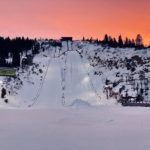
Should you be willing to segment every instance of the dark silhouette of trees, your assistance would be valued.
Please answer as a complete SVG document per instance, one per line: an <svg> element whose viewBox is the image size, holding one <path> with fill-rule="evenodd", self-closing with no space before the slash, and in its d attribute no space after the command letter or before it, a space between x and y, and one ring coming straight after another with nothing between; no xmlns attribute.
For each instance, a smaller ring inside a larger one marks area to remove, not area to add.
<svg viewBox="0 0 150 150"><path fill-rule="evenodd" d="M131 41L131 47L134 48L135 48L135 40L133 38Z"/></svg>
<svg viewBox="0 0 150 150"><path fill-rule="evenodd" d="M19 37L12 39L8 38L10 37L4 38L5 37L0 37L0 67L16 67L20 66L20 54L24 52L24 51L28 52L27 51L32 49L34 44L35 44L36 41L34 40L32 40L28 38L25 39L24 37ZM12 57L12 63L10 64L7 63L6 59L8 59L11 55Z"/></svg>
<svg viewBox="0 0 150 150"><path fill-rule="evenodd" d="M113 44L115 49L118 45L118 43L116 39L117 38L113 38Z"/></svg>
<svg viewBox="0 0 150 150"><path fill-rule="evenodd" d="M124 44L124 48L135 48L135 42L133 38L132 40L127 37L126 38Z"/></svg>
<svg viewBox="0 0 150 150"><path fill-rule="evenodd" d="M108 44L110 47L114 47L114 42L112 37L110 36L109 35Z"/></svg>
<svg viewBox="0 0 150 150"><path fill-rule="evenodd" d="M116 48L116 47L123 48L144 48L142 37L139 35L137 36L136 40L132 39L129 39L127 36L123 42L123 40L121 34L118 38L118 42L116 39L117 38L111 38L113 37L106 35L108 34L105 34L104 39L100 42L99 43L103 45L105 48L106 46Z"/></svg>
<svg viewBox="0 0 150 150"><path fill-rule="evenodd" d="M139 33L136 38L136 46L140 46L143 45L143 39L141 35Z"/></svg>
<svg viewBox="0 0 150 150"><path fill-rule="evenodd" d="M107 34L105 34L103 41L103 45L108 45L109 41L109 38Z"/></svg>
<svg viewBox="0 0 150 150"><path fill-rule="evenodd" d="M126 37L124 44L125 49L126 48L130 47L131 42L130 44L131 41Z"/></svg>
<svg viewBox="0 0 150 150"><path fill-rule="evenodd" d="M39 54L39 52L40 48L41 48L39 43L36 42L33 46L32 53L34 55Z"/></svg>
<svg viewBox="0 0 150 150"><path fill-rule="evenodd" d="M91 43L95 43L100 44L105 47L109 47L118 48L116 47L123 48L133 48L140 49L145 48L143 43L143 39L141 35L139 33L137 36L135 40L134 39L130 39L127 37L126 36L125 40L123 40L121 35L120 34L117 41L116 38L114 38L110 36L107 34L105 34L103 40L101 41L97 39L96 40L92 39L94 38L86 39L83 37L82 41L87 41Z"/></svg>
<svg viewBox="0 0 150 150"><path fill-rule="evenodd" d="M106 33L102 42L101 40L102 45L105 46L114 47L114 48L118 47L118 43L116 39L117 38L112 38L112 37L107 35Z"/></svg>
<svg viewBox="0 0 150 150"><path fill-rule="evenodd" d="M118 38L118 47L123 48L124 45L121 34Z"/></svg>
<svg viewBox="0 0 150 150"><path fill-rule="evenodd" d="M13 53L12 62L12 66L16 67L19 66L20 66L20 53Z"/></svg>
<svg viewBox="0 0 150 150"><path fill-rule="evenodd" d="M135 41L136 41L136 48L139 49L143 48L144 47L143 43L143 39L141 35L139 34L138 34Z"/></svg>
<svg viewBox="0 0 150 150"><path fill-rule="evenodd" d="M83 36L82 41L85 41L85 37L84 38Z"/></svg>

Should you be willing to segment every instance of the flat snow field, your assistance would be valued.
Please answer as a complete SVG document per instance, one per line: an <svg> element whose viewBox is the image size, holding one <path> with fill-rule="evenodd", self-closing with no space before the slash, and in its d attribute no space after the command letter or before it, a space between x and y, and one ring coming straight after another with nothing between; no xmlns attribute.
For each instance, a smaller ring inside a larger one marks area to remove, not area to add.
<svg viewBox="0 0 150 150"><path fill-rule="evenodd" d="M19 110L11 109L0 109L0 149L3 150L150 150L150 109L148 108L129 107L113 106L107 106L91 107L87 106L85 107L80 107L76 108L70 107L55 109L49 109L51 108L43 109L17 109Z"/></svg>

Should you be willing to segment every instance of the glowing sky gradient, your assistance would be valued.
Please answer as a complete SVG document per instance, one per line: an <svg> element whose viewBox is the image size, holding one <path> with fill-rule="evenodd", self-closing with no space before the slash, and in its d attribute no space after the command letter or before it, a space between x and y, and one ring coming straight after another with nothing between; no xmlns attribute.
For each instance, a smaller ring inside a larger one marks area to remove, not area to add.
<svg viewBox="0 0 150 150"><path fill-rule="evenodd" d="M81 39L83 36L88 37L102 38L106 32L107 33L113 36L123 35L123 37L127 36L131 38L135 38L138 33L141 33L145 41L145 43L149 43L150 39L150 0L0 0L0 34L3 36L10 36L12 37L25 35L23 36L36 37L59 38L62 36L72 36L77 39Z"/></svg>

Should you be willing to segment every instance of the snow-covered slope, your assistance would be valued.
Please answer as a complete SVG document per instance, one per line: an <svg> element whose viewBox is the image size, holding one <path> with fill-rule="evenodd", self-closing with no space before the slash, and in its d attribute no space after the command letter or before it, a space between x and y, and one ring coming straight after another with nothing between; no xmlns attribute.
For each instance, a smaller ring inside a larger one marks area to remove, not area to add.
<svg viewBox="0 0 150 150"><path fill-rule="evenodd" d="M3 150L74 150L140 150L149 150L150 146L149 142L150 136L150 129L149 131L150 121L149 117L150 113L150 108L141 107L122 107L113 96L107 95L107 88L112 88L112 91L117 93L125 84L125 89L120 93L123 94L127 92L132 95L135 94L137 85L143 86L144 92L150 91L146 90L144 84L149 87L149 77L150 53L149 49L136 51L133 49L115 49L93 44L88 42L78 41L74 41L68 44L64 42L62 48L57 47L53 47L43 41L38 41L43 44L40 53L35 55L28 55L29 64L25 65L22 63L21 67L17 69L17 75L15 78L5 77L1 77L0 80L1 88L3 87L7 89L7 94L5 98L0 100L0 122L1 120L0 127L0 148ZM148 79L146 83L142 80L140 81L142 74ZM135 79L134 85L128 83L134 79ZM23 55L22 60L27 56ZM8 103L4 102L8 98ZM132 77L132 80L128 79Z"/></svg>
<svg viewBox="0 0 150 150"><path fill-rule="evenodd" d="M86 101L91 105L109 104L111 105L115 103L115 97L110 97L111 101L106 100L106 91L104 91L105 87L108 86L113 85L113 92L116 93L125 85L125 89L121 93L123 96L128 90L128 94L133 96L136 92L135 88L141 84L139 80L134 85L134 91L133 86L129 85L127 80L130 78L138 80L140 75L142 74L147 77L149 82L150 53L149 49L140 50L130 49L117 49L105 47L87 42L79 41L68 42L62 42L62 48L58 47L53 47L47 43L43 44L39 54L33 56L31 55L28 56L32 63L25 66L22 64L20 68L18 69L16 78L8 77L1 77L1 85L7 89L7 94L5 99L9 99L7 105L2 99L0 105L2 107L50 107L69 106L74 100L79 99ZM106 81L110 81L108 85L106 85ZM25 57L27 56L22 56L22 61ZM39 41L40 44L45 41ZM145 100L148 100L147 95Z"/></svg>

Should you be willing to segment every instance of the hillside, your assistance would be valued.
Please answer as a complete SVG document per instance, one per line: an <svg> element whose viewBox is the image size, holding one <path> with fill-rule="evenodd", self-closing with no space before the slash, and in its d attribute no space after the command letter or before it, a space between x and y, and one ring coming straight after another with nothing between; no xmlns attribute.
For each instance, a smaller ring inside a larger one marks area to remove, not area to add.
<svg viewBox="0 0 150 150"><path fill-rule="evenodd" d="M17 69L17 73L16 77L1 77L1 87L3 87L7 90L7 94L5 99L1 100L0 107L49 107L54 105L57 106L68 106L72 104L77 99L87 102L91 105L116 104L121 96L125 96L126 94L135 98L141 91L143 96L143 101L148 101L149 89L149 82L150 72L149 68L150 64L150 54L149 49L136 50L133 48L114 48L104 47L100 45L85 41L74 41L69 43L65 42L62 43L62 47L58 46L53 46L50 42L46 41L38 41L40 45L39 53L33 55L32 51L28 51L28 54L24 53L21 58L21 65ZM7 99L8 103L3 102Z"/></svg>
<svg viewBox="0 0 150 150"><path fill-rule="evenodd" d="M0 127L1 132L0 137L0 146L2 150L59 150L108 150L124 150L128 149L145 150L149 150L150 146L149 141L150 135L149 131L150 121L149 117L150 113L149 108L143 107L122 107L120 100L121 97L129 97L132 103L142 104L148 103L149 97L149 76L150 54L149 49L138 50L127 48L126 49L105 47L93 43L80 41L75 41L67 43L63 41L62 47L54 45L50 41L38 40L40 47L39 52L35 54L30 50L21 56L21 65L17 69L16 77L0 77L1 91L2 87L6 89L6 95L0 99L0 116L1 120ZM138 100L137 96L139 94L143 95Z"/></svg>

